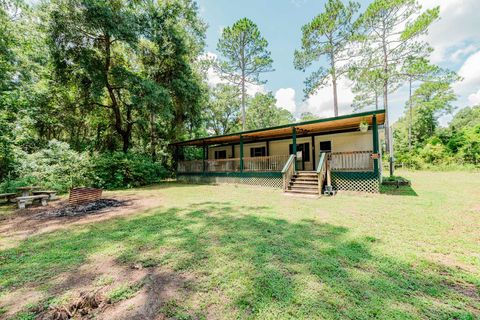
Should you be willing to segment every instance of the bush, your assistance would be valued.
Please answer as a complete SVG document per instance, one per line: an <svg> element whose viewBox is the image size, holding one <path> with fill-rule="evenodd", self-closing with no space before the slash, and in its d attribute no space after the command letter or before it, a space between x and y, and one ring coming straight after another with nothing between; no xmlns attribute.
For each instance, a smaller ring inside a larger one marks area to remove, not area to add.
<svg viewBox="0 0 480 320"><path fill-rule="evenodd" d="M88 157L71 149L67 143L51 140L46 148L32 154L23 153L19 158L19 165L14 171L19 178L12 181L8 179L0 185L0 189L7 191L14 191L16 187L27 185L38 185L44 188L56 190L63 193L73 186L80 185L88 185L90 181L86 178L88 170Z"/></svg>
<svg viewBox="0 0 480 320"><path fill-rule="evenodd" d="M128 188L141 186L156 183L165 178L169 175L168 171L159 163L153 161L149 156L133 153L114 152L108 153L98 154L92 157L90 162L91 166L90 179L94 186L107 189Z"/></svg>
<svg viewBox="0 0 480 320"><path fill-rule="evenodd" d="M160 163L152 161L150 157L142 154L117 152L89 155L85 153L79 153L71 149L67 143L53 140L49 142L48 147L37 152L29 154L22 152L18 157L19 164L15 170L15 179L7 179L0 184L0 193L7 192L15 192L17 187L29 185L37 185L47 189L51 189L61 192L67 192L71 187L86 186L92 186L107 189L130 188L156 183L169 176L168 172Z"/></svg>

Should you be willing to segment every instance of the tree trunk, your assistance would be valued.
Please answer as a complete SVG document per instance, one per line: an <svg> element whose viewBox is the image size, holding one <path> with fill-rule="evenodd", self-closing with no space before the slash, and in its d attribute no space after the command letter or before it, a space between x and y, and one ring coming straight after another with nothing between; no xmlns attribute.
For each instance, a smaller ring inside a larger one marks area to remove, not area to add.
<svg viewBox="0 0 480 320"><path fill-rule="evenodd" d="M111 108L114 114L115 122L114 127L118 134L122 137L123 145L123 152L127 152L129 148L130 144L130 138L132 125L131 122L131 108L127 106L127 127L125 130L123 127L123 123L119 105L115 94L114 90L109 81L109 73L111 61L111 47L110 36L107 34L105 37L105 64L104 69L105 85L107 89L111 102Z"/></svg>
<svg viewBox="0 0 480 320"><path fill-rule="evenodd" d="M155 114L152 112L150 116L150 130L151 130L150 134L151 156L153 161L156 161L156 141L155 122Z"/></svg>
<svg viewBox="0 0 480 320"><path fill-rule="evenodd" d="M334 112L334 116L337 117L338 115L338 104L337 85L336 69L335 64L335 57L333 52L330 53L331 72L332 80L333 92Z"/></svg>
<svg viewBox="0 0 480 320"><path fill-rule="evenodd" d="M389 166L390 176L393 176L393 147L390 140L391 137L390 132L391 129L389 125L388 99L388 87L389 79L388 70L389 72L388 63L388 57L386 39L386 25L384 20L383 22L383 36L382 41L383 57L384 67L383 96L383 102L385 113L385 137L386 147L389 153Z"/></svg>
<svg viewBox="0 0 480 320"><path fill-rule="evenodd" d="M242 38L241 51L241 85L242 95L241 99L242 109L242 131L245 131L245 129L246 113L245 108L245 80L246 82L245 75L245 55L244 48L245 44L244 43L244 39L245 35L244 34Z"/></svg>
<svg viewBox="0 0 480 320"><path fill-rule="evenodd" d="M409 82L409 118L408 137L408 147L409 151L411 151L412 145L412 80L410 77Z"/></svg>
<svg viewBox="0 0 480 320"><path fill-rule="evenodd" d="M242 109L242 131L245 131L246 111L245 110L245 81L244 70L242 70L242 95L241 99Z"/></svg>
<svg viewBox="0 0 480 320"><path fill-rule="evenodd" d="M337 117L339 113L338 112L338 105L337 88L337 81L335 77L332 77L333 90L334 102L334 116Z"/></svg>

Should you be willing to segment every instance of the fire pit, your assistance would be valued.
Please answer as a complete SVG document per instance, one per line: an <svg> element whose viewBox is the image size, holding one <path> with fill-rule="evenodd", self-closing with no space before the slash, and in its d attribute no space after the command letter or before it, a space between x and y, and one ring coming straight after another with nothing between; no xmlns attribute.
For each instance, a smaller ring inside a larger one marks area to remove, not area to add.
<svg viewBox="0 0 480 320"><path fill-rule="evenodd" d="M102 209L110 208L114 207L118 207L126 205L126 201L122 201L113 199L100 199L92 202L77 204L68 204L62 207L47 211L43 211L40 216L47 217L69 217L100 213Z"/></svg>

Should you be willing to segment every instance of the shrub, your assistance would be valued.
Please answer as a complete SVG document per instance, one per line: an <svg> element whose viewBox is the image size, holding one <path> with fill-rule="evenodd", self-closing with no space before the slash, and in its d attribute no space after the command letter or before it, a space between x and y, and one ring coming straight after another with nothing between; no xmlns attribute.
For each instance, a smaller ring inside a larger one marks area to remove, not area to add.
<svg viewBox="0 0 480 320"><path fill-rule="evenodd" d="M91 166L90 180L92 180L94 186L108 189L127 188L136 187L156 183L168 176L168 172L160 163L152 161L150 157L145 155L134 153L113 152L109 153L98 154L92 157L90 162Z"/></svg>
<svg viewBox="0 0 480 320"><path fill-rule="evenodd" d="M0 185L0 189L6 191L14 191L16 187L24 185L38 185L44 188L56 190L63 193L73 186L80 185L88 185L89 181L86 179L88 168L88 157L71 149L67 143L53 140L48 143L48 147L32 154L23 153L19 158L19 166L15 169L16 174L19 178L12 180L8 179Z"/></svg>

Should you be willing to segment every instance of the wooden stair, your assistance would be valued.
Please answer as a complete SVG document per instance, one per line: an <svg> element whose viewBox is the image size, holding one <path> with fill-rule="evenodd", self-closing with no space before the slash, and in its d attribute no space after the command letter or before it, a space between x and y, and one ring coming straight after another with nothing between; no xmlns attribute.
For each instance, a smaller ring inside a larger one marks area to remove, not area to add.
<svg viewBox="0 0 480 320"><path fill-rule="evenodd" d="M300 171L293 175L287 187L286 193L294 194L315 195L319 196L318 187L318 174L314 171Z"/></svg>

